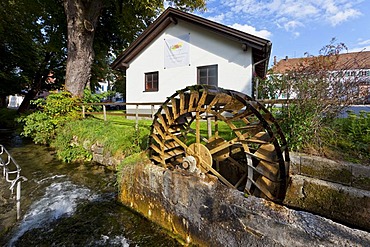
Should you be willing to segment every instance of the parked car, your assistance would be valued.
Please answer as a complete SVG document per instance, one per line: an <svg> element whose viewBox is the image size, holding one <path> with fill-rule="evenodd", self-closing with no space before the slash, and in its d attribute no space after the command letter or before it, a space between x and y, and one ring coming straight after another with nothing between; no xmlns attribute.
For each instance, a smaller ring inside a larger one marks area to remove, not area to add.
<svg viewBox="0 0 370 247"><path fill-rule="evenodd" d="M109 109L123 110L126 110L126 105L118 104L121 103L125 103L125 99L121 98L113 98L111 102L113 104L109 104L105 106Z"/></svg>

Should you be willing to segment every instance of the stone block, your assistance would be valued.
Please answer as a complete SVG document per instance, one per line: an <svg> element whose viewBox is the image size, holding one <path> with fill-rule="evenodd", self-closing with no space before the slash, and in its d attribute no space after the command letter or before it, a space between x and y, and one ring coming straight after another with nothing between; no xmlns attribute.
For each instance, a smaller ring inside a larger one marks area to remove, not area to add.
<svg viewBox="0 0 370 247"><path fill-rule="evenodd" d="M245 197L243 193L237 190L226 187L213 176L207 176L203 179L183 171L171 171L148 163L124 167L122 171L119 200L126 205L183 239L186 245L205 246L349 246L370 246L370 233L350 228L327 219L307 212L298 211L252 196ZM297 193L305 197L305 189Z"/></svg>
<svg viewBox="0 0 370 247"><path fill-rule="evenodd" d="M291 207L303 209L353 226L370 231L370 192L351 187L307 177L299 175L293 175L291 178L284 204Z"/></svg>
<svg viewBox="0 0 370 247"><path fill-rule="evenodd" d="M345 163L342 163L316 156L312 156L303 154L293 154L291 158L297 162L301 162L298 164L293 164L292 166L293 174L297 174L320 179L327 181L329 181L347 185L351 185L352 179L352 175L351 166Z"/></svg>
<svg viewBox="0 0 370 247"><path fill-rule="evenodd" d="M299 174L301 173L300 168L301 162L301 158L299 154L297 153L293 153L291 152L289 156L290 156L290 173L295 174Z"/></svg>
<svg viewBox="0 0 370 247"><path fill-rule="evenodd" d="M353 177L352 186L358 188L370 191L370 167L368 166L359 165L355 164L352 164L352 171Z"/></svg>

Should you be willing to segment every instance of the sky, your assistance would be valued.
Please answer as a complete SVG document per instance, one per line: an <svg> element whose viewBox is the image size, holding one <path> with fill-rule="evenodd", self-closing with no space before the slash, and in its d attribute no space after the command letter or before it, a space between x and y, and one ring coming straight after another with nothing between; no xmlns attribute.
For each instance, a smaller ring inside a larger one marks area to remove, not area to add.
<svg viewBox="0 0 370 247"><path fill-rule="evenodd" d="M207 8L206 12L197 12L196 14L208 19L272 41L272 50L270 58L270 66L272 65L274 55L278 61L286 57L293 58L304 57L306 52L311 55L319 55L320 49L329 44L334 37L336 43L344 43L348 49L348 52L355 52L363 50L370 51L370 0L254 0L206 0Z"/></svg>

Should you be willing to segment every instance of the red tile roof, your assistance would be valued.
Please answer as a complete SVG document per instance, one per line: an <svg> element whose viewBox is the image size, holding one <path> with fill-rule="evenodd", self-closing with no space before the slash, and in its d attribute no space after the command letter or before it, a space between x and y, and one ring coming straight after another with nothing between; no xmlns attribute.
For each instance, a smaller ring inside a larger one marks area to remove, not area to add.
<svg viewBox="0 0 370 247"><path fill-rule="evenodd" d="M333 64L333 68L330 70L340 70L363 69L370 69L370 51L364 51L360 52L346 53L330 56L334 59L332 60L339 59ZM273 73L282 74L292 70L298 69L299 67L307 65L315 59L325 59L329 57L325 56L319 56L317 57L291 58L282 59L275 65L272 68ZM332 56L337 56L336 58Z"/></svg>

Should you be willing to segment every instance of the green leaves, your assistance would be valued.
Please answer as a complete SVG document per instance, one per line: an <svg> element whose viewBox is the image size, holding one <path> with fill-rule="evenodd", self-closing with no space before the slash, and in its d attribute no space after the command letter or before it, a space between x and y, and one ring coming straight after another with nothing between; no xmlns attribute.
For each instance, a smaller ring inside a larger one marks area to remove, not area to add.
<svg viewBox="0 0 370 247"><path fill-rule="evenodd" d="M343 132L347 133L348 139L350 139L354 146L363 152L370 152L370 113L368 112L362 111L357 115L351 111L348 112L348 117L344 119L340 122L339 127L343 129Z"/></svg>
<svg viewBox="0 0 370 247"><path fill-rule="evenodd" d="M36 89L36 84L39 83L37 74L43 75L45 70L53 69L57 73L58 77L61 76L60 70L65 60L65 39L66 27L63 9L61 4L51 0L38 1L24 0L13 1L5 0L0 2L0 72L0 80L2 84L0 94L6 95L18 93L23 89ZM52 56L46 55L52 53Z"/></svg>
<svg viewBox="0 0 370 247"><path fill-rule="evenodd" d="M76 104L80 102L78 99L71 97L70 93L66 92L59 92L55 93L51 93L46 99L39 99L32 102L38 109L38 110L26 116L19 118L18 121L24 125L22 135L26 137L31 137L35 143L46 144L50 144L53 139L55 138L58 127L59 128L68 122L74 121L81 118L81 108Z"/></svg>
<svg viewBox="0 0 370 247"><path fill-rule="evenodd" d="M322 48L319 56L312 56L307 53L307 57L296 59L288 59L280 61L269 73L269 77L265 80L260 81L258 90L260 99L274 98L292 99L289 104L284 104L280 107L275 107L278 109L277 117L289 144L291 150L298 151L307 151L322 154L328 146L332 146L333 141L332 136L334 125L338 121L337 117L344 108L352 104L358 100L358 91L353 89L357 89L361 82L359 78L346 76L347 72L353 70L353 68L360 68L367 60L359 55L348 57L340 57L341 52L347 48L343 43L337 43L334 38L330 43ZM367 139L369 135L367 131L369 122L363 121L364 115L358 115L360 116L350 115L347 121L346 128L340 127L339 134L345 138L344 142L353 145L358 140ZM279 63L285 65L279 68Z"/></svg>

